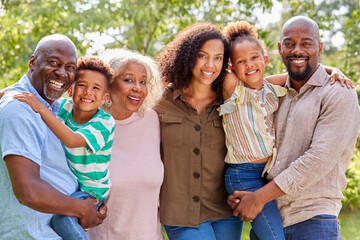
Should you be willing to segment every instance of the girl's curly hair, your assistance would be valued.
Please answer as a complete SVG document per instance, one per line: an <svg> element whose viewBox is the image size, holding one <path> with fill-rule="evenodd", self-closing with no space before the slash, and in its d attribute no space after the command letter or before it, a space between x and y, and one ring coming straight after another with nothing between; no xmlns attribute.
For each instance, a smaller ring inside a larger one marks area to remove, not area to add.
<svg viewBox="0 0 360 240"><path fill-rule="evenodd" d="M224 46L224 53L223 64L220 75L217 78L212 84L212 87L219 97L221 94L221 86L228 66L229 52L229 45L220 29L212 23L198 23L189 26L179 33L176 38L165 46L158 56L157 60L163 81L172 84L175 89L181 90L188 87L192 78L192 71L195 65L198 53L203 44L209 40L218 39L222 41Z"/></svg>
<svg viewBox="0 0 360 240"><path fill-rule="evenodd" d="M232 22L227 24L223 31L226 38L230 45L230 48L231 49L232 49L235 44L240 43L245 40L247 40L254 43L258 46L264 56L265 55L267 54L267 49L262 39L258 39L257 29L252 25L245 21L238 21L236 22ZM231 50L230 50L230 57L231 55Z"/></svg>

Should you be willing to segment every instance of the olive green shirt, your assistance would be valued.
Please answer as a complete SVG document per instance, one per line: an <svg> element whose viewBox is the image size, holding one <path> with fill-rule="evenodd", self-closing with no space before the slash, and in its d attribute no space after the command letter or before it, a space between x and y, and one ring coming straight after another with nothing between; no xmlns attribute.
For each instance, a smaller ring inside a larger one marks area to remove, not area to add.
<svg viewBox="0 0 360 240"><path fill-rule="evenodd" d="M199 115L196 110L187 101L182 92L178 90L174 90L170 87L166 91L164 96L155 109L158 113L161 125L161 144L162 148L161 152L165 170L164 179L160 195L160 219L162 224L177 226L198 227L199 224L210 220L215 220L227 218L232 216L232 210L226 205L227 195L224 183L225 166L224 159L226 154L225 139L221 119L216 109L220 106L220 99L216 100L211 104Z"/></svg>

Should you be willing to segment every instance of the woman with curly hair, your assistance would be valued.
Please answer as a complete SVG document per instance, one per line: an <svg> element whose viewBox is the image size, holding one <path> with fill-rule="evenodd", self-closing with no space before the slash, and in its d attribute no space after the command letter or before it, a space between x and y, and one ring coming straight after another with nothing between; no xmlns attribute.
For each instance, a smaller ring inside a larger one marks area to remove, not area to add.
<svg viewBox="0 0 360 240"><path fill-rule="evenodd" d="M110 178L112 185L107 202L108 211L107 217L102 224L92 229L88 233L90 239L113 240L131 240L135 239L144 240L159 240L163 239L158 211L159 195L160 189L163 179L163 166L160 156L160 127L157 113L151 109L162 96L163 88L156 64L152 59L137 52L124 49L110 49L100 57L108 62L114 71L114 76L110 84L110 96L103 109L114 117L116 125L114 136L111 162L109 168L111 173Z"/></svg>
<svg viewBox="0 0 360 240"><path fill-rule="evenodd" d="M221 85L227 69L229 46L220 29L209 23L199 23L185 28L172 42L170 42L158 56L158 62L164 82L169 83L164 96L155 108L158 113L161 125L162 158L164 163L165 174L160 196L160 218L168 235L169 239L240 239L242 223L237 217L232 216L232 212L226 203L227 195L224 183L225 164L224 160L226 152L224 134L221 121L217 109L221 102Z"/></svg>

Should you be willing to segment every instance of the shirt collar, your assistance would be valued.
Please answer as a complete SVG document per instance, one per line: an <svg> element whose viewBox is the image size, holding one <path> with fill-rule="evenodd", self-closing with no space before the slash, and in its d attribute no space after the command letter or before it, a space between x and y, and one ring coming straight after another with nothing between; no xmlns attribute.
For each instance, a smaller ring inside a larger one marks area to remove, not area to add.
<svg viewBox="0 0 360 240"><path fill-rule="evenodd" d="M302 88L306 85L319 87L320 86L321 86L328 80L329 76L326 71L322 65L323 64L319 64L317 69L316 70L304 85ZM289 77L288 77L284 87L288 89L290 89L291 88L290 79Z"/></svg>
<svg viewBox="0 0 360 240"><path fill-rule="evenodd" d="M174 89L173 92L173 97L172 95L173 100L177 99L178 98L182 95L182 91L180 90Z"/></svg>
<svg viewBox="0 0 360 240"><path fill-rule="evenodd" d="M259 100L259 96L263 90L263 95L265 100L268 94L273 95L280 97L284 96L287 92L286 89L280 86L276 85L270 83L264 79L263 80L263 85L261 90L250 89L250 88L245 87L244 82L242 81L241 80L239 86L242 90L239 91L243 91L247 94L244 94L249 97L246 100L247 101L252 101L252 99L257 100ZM236 90L233 94L234 98L234 99L239 97ZM245 97L241 101L241 103L245 102Z"/></svg>

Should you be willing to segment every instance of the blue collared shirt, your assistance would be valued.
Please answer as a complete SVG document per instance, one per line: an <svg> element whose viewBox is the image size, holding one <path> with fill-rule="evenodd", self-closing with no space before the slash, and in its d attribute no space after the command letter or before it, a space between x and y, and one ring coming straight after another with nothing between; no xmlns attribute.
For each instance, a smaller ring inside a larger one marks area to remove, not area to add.
<svg viewBox="0 0 360 240"><path fill-rule="evenodd" d="M0 198L1 202L0 207L0 239L61 239L53 230L49 225L52 214L47 214L36 211L26 206L20 204L14 195L5 162L4 157L8 155L17 155L25 157L31 160L40 166L40 177L61 192L68 195L72 194L78 188L76 179L69 169L61 142L52 132L42 120L40 114L36 113L25 103L13 99L13 95L25 91L33 93L39 99L41 103L48 107L50 111L56 115L59 111L59 102L55 101L51 106L41 97L31 84L29 79L24 75L20 81L14 85L12 89L4 95L0 102L0 153L1 157L0 166Z"/></svg>

